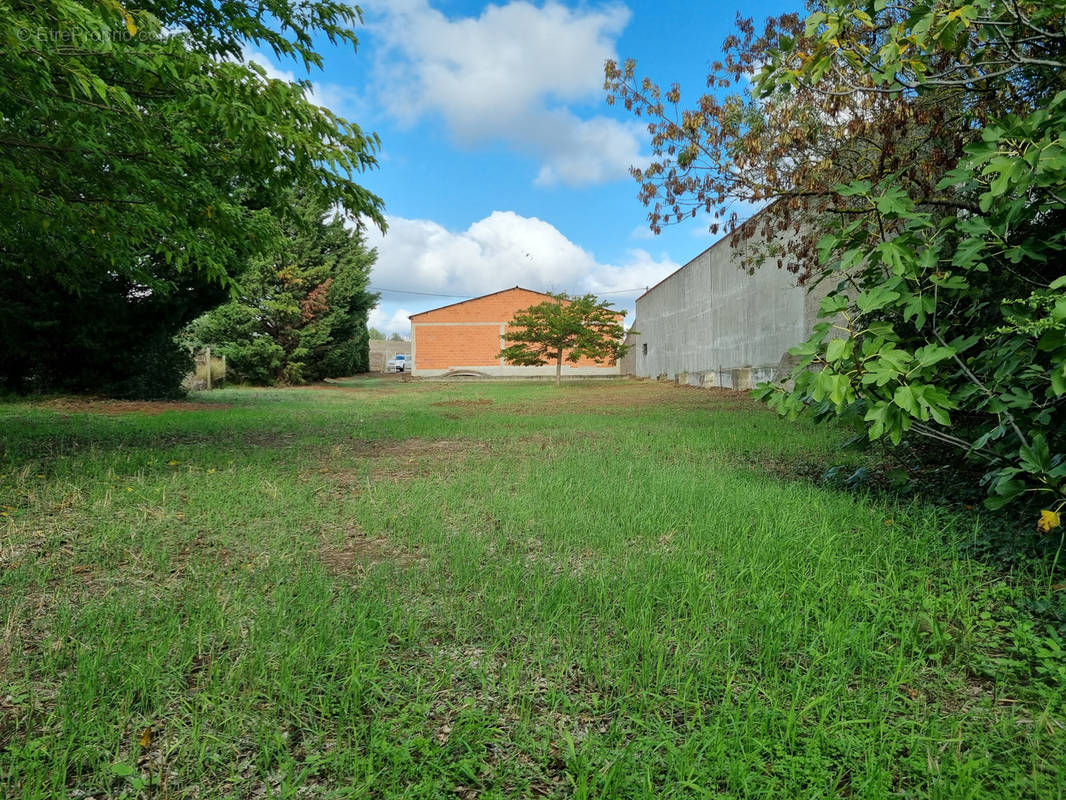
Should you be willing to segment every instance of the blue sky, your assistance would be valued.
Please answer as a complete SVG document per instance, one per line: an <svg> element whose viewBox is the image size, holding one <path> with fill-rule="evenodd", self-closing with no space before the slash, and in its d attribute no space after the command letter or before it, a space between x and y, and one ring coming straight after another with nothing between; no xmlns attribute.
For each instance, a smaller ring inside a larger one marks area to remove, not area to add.
<svg viewBox="0 0 1066 800"><path fill-rule="evenodd" d="M705 222L696 219L652 237L628 167L649 157L647 129L624 109L607 106L602 88L604 59L636 58L639 72L666 86L677 80L690 103L702 93L708 64L720 56L721 42L734 31L737 10L756 18L803 8L792 2L711 3L653 2L607 3L512 2L492 4L446 0L372 0L363 4L365 19L357 52L320 42L325 68L311 74L315 100L381 136L380 169L366 174L361 182L385 199L389 230L384 236L372 229L366 238L379 254L371 285L384 291L370 323L386 332L409 332L406 315L518 284L531 289L599 294L630 311L637 295L713 243ZM298 67L253 52L248 55L279 77L305 76Z"/></svg>

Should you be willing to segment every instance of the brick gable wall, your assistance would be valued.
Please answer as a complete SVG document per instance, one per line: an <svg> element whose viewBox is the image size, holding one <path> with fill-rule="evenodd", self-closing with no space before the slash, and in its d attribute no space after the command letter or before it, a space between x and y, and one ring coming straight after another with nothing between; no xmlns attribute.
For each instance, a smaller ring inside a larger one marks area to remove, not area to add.
<svg viewBox="0 0 1066 800"><path fill-rule="evenodd" d="M415 367L416 371L482 367L493 368L504 366L497 353L507 344L503 336L506 326L516 312L550 299L545 295L518 287L414 315L411 317ZM599 364L589 359L582 359L574 366L601 368L609 368L615 365Z"/></svg>

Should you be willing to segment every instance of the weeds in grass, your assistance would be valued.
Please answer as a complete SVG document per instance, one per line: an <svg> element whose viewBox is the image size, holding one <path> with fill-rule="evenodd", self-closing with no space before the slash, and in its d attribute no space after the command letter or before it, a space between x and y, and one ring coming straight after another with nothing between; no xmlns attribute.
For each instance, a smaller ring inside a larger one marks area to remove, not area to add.
<svg viewBox="0 0 1066 800"><path fill-rule="evenodd" d="M538 384L361 384L346 390L225 390L197 397L208 409L98 416L66 405L0 404L0 620L0 783L9 797L323 798L700 797L1061 797L1066 791L1063 634L1052 623L1066 596L1042 560L1016 560L1009 572L971 556L966 544L983 535L982 521L916 502L894 504L768 473L770 463L829 463L837 443L834 431L784 422L735 395L642 383L556 387Z"/></svg>

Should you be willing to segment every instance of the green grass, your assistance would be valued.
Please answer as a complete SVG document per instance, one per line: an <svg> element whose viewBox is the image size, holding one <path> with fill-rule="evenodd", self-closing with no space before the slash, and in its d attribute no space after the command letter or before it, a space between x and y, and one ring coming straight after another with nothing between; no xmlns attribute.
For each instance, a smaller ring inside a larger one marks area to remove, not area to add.
<svg viewBox="0 0 1066 800"><path fill-rule="evenodd" d="M0 404L0 772L3 797L332 798L672 797L861 798L1066 797L1065 661L1059 634L1035 611L1062 608L1064 593L1040 562L1006 573L966 556L982 521L915 504L903 508L775 475L765 465L839 460L833 431L780 420L742 397L651 384L416 384L357 382L342 390L220 391L196 396L204 410L101 415L73 403Z"/></svg>

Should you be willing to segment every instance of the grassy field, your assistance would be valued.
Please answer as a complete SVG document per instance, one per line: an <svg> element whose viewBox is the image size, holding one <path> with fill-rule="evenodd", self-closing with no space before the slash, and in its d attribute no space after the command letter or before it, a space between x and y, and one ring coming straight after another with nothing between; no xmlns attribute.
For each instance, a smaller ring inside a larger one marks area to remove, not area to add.
<svg viewBox="0 0 1066 800"><path fill-rule="evenodd" d="M781 421L742 396L652 384L409 384L362 381L334 389L221 391L194 396L195 405L150 407L63 400L0 404L0 791L4 798L500 798L523 797L626 798L1057 798L1066 796L1066 663L1059 634L1040 613L1063 606L1063 589L1041 564L1004 571L967 555L982 522L921 505L900 507L780 476L774 465L839 461L834 432Z"/></svg>

